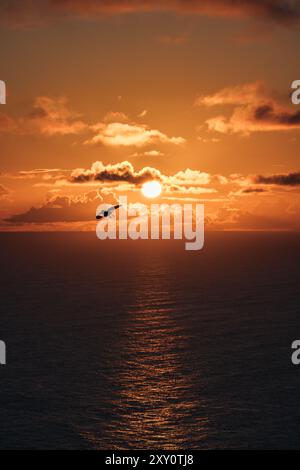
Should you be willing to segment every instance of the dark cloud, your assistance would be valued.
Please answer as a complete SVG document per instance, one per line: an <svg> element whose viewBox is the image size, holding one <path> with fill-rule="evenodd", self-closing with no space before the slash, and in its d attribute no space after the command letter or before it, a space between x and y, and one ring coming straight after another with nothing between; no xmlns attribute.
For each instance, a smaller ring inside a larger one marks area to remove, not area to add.
<svg viewBox="0 0 300 470"><path fill-rule="evenodd" d="M276 22L289 24L299 20L300 10L299 0L183 0L1 0L0 9L0 19L11 24L34 24L46 20L80 17L93 19L107 15L115 15L142 12L168 11L180 14L192 13L201 15L220 16L249 16L269 19Z"/></svg>
<svg viewBox="0 0 300 470"><path fill-rule="evenodd" d="M288 186L299 186L300 184L300 172L292 172L294 173L283 174L271 175L267 176L259 175L254 178L254 182L257 184L273 185Z"/></svg>
<svg viewBox="0 0 300 470"><path fill-rule="evenodd" d="M277 111L272 104L265 104L257 107L254 111L254 119L257 121L265 122L268 124L272 124L286 126L293 126L300 125L300 110L287 112Z"/></svg>
<svg viewBox="0 0 300 470"><path fill-rule="evenodd" d="M300 129L300 113L299 109L288 107L285 103L281 102L280 95L268 89L263 82L255 82L237 86L229 87L221 90L211 95L202 96L198 97L195 103L198 106L210 106L229 105L234 106L233 110L230 116L219 115L211 118L206 121L210 130L222 133L240 133L246 135L256 132L298 130Z"/></svg>
<svg viewBox="0 0 300 470"><path fill-rule="evenodd" d="M157 169L150 167L143 167L140 171L136 171L131 163L126 161L120 163L105 165L101 162L95 162L90 169L86 170L82 169L77 169L73 171L70 177L70 181L74 183L84 183L92 181L107 182L125 182L136 185L139 185L148 180L153 179L161 179L162 177L161 173Z"/></svg>
<svg viewBox="0 0 300 470"><path fill-rule="evenodd" d="M60 196L52 197L39 207L33 207L21 214L14 215L4 221L13 224L35 223L68 222L80 222L93 220L97 204L101 203L101 198L97 191L92 191L80 197Z"/></svg>
<svg viewBox="0 0 300 470"><path fill-rule="evenodd" d="M243 189L241 192L244 194L261 193L263 193L267 191L268 190L266 190L262 188L254 188L250 187L250 188Z"/></svg>
<svg viewBox="0 0 300 470"><path fill-rule="evenodd" d="M78 134L87 129L88 126L82 121L79 114L69 110L67 104L67 100L64 98L55 99L44 96L36 97L32 106L32 110L25 116L14 119L4 114L0 114L0 133L33 134L38 134L48 136Z"/></svg>
<svg viewBox="0 0 300 470"><path fill-rule="evenodd" d="M33 207L24 213L13 215L4 221L11 224L63 222L80 222L93 220L96 207L103 202L113 203L112 201L117 200L116 195L119 191L130 191L140 187L146 181L155 179L161 181L163 187L166 194L170 192L192 195L209 194L217 192L214 188L206 187L213 181L221 182L219 174L215 176L196 170L187 169L179 172L172 176L166 176L157 169L152 167L146 167L136 170L130 162L125 161L114 164L104 164L100 161L95 161L89 170L78 168L72 171L69 177L58 174L57 178L70 189L71 186L91 183L95 184L99 183L99 191L92 191L81 196L52 196L39 207ZM29 178L49 176L53 173L62 171L58 169L35 169L21 172L21 177ZM55 188L55 184L51 187Z"/></svg>

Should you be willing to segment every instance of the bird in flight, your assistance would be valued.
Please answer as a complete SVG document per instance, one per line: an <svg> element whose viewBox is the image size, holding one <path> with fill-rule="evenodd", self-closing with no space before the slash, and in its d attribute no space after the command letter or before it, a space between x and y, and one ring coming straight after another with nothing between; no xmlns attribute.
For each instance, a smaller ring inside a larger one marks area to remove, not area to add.
<svg viewBox="0 0 300 470"><path fill-rule="evenodd" d="M99 220L103 218L106 218L111 216L113 212L119 208L120 206L120 204L112 206L106 210L102 210L99 214L96 215L96 219Z"/></svg>

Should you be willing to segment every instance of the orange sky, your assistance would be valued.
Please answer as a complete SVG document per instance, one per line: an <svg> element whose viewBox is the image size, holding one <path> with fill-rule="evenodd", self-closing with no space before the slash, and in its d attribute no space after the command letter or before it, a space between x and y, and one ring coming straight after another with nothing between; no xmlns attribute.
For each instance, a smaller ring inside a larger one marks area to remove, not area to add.
<svg viewBox="0 0 300 470"><path fill-rule="evenodd" d="M281 0L242 2L197 0L182 1L80 0L1 1L0 10L0 78L7 84L7 105L0 105L1 180L0 185L0 230L28 230L95 229L95 209L102 200L113 203L120 193L128 195L130 203L146 202L140 191L142 182L155 178L161 181L163 192L158 202L182 201L205 202L207 229L252 229L299 230L300 196L299 149L300 107L290 104L291 83L299 77L299 39L300 3Z"/></svg>

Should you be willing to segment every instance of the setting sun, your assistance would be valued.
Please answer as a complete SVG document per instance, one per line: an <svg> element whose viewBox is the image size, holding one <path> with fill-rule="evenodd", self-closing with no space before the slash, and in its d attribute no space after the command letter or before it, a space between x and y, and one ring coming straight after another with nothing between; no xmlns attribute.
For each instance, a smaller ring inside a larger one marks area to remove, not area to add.
<svg viewBox="0 0 300 470"><path fill-rule="evenodd" d="M143 195L148 198L153 198L157 197L161 194L162 190L162 188L161 184L157 181L149 181L145 183L144 183L141 190Z"/></svg>

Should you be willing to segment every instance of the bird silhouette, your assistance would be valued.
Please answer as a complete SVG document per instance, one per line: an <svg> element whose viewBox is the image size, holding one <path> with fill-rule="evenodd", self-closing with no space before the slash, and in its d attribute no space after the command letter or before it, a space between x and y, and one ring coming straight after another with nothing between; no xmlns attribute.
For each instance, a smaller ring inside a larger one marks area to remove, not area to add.
<svg viewBox="0 0 300 470"><path fill-rule="evenodd" d="M96 219L99 220L103 218L106 218L111 216L113 212L119 208L120 207L119 203L118 205L111 206L111 207L105 210L103 210L98 214L96 215Z"/></svg>

